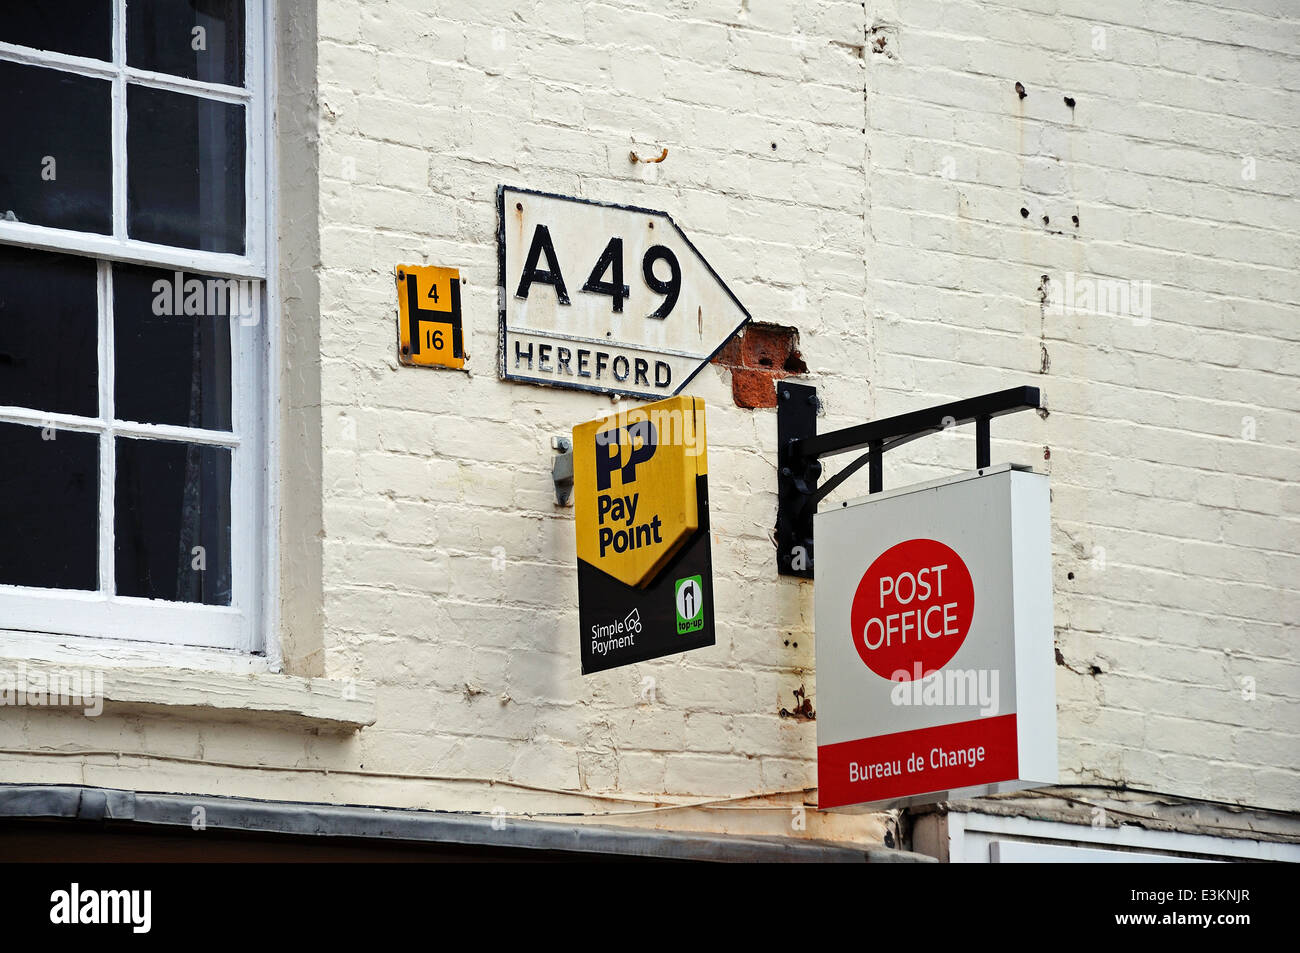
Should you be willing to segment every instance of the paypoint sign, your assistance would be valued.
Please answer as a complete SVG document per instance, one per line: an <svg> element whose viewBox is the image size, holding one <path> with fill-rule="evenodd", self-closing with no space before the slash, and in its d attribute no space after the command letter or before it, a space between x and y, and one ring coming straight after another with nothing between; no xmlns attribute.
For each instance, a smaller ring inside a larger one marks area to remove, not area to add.
<svg viewBox="0 0 1300 953"><path fill-rule="evenodd" d="M677 397L643 406L573 428L575 518L582 670L586 674L714 644L711 556L708 523L707 460L703 401L689 397Z"/></svg>
<svg viewBox="0 0 1300 953"><path fill-rule="evenodd" d="M983 795L1056 782L1057 764L1048 477L1005 465L950 479L875 495L866 501L815 516L817 709L819 807L876 809Z"/></svg>

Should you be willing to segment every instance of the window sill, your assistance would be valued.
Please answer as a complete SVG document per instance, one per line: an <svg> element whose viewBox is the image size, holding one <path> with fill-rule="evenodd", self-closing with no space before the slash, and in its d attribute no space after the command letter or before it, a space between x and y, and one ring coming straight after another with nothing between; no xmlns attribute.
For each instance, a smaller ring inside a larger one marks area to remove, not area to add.
<svg viewBox="0 0 1300 953"><path fill-rule="evenodd" d="M203 720L239 721L261 725L274 724L332 732L351 732L375 723L375 691L370 685L349 680L312 678L266 673L227 673L184 668L132 667L87 664L87 660L69 664L8 656L0 657L0 671L16 679L20 671L30 692L35 680L49 686L51 677L102 678L102 709L104 713L151 712ZM93 696L90 704L61 705L80 710L99 706Z"/></svg>
<svg viewBox="0 0 1300 953"><path fill-rule="evenodd" d="M236 650L200 647L165 642L152 642L55 633L0 629L0 659L20 659L30 662L59 663L71 670L122 668L150 669L159 668L190 669L206 672L237 674L255 674L279 672L278 666L265 656Z"/></svg>

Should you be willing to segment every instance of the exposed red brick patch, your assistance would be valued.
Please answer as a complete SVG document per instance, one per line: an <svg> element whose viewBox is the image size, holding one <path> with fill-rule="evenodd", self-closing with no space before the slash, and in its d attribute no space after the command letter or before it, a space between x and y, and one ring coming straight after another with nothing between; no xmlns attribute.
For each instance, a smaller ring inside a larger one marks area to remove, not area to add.
<svg viewBox="0 0 1300 953"><path fill-rule="evenodd" d="M732 378L733 400L738 407L747 408L773 407L776 403L775 390L775 377L768 372L742 368L732 368Z"/></svg>
<svg viewBox="0 0 1300 953"><path fill-rule="evenodd" d="M733 398L737 406L745 408L775 407L776 403L775 381L789 376L806 373L807 368L798 350L798 333L796 328L772 324L751 322L741 333L730 339L713 359L713 363L729 368L732 374Z"/></svg>
<svg viewBox="0 0 1300 953"><path fill-rule="evenodd" d="M729 338L717 355L712 359L712 363L728 367L742 366L741 347L743 332Z"/></svg>

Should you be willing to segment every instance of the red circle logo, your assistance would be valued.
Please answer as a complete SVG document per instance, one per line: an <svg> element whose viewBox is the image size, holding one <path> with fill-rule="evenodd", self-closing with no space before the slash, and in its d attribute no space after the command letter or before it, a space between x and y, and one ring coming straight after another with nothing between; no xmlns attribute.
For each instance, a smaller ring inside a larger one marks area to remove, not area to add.
<svg viewBox="0 0 1300 953"><path fill-rule="evenodd" d="M974 593L971 576L961 557L952 548L932 539L912 539L897 544L880 555L868 568L854 595L851 611L851 634L858 653L871 670L885 679L909 681L929 674L949 662L966 639L973 617Z"/></svg>

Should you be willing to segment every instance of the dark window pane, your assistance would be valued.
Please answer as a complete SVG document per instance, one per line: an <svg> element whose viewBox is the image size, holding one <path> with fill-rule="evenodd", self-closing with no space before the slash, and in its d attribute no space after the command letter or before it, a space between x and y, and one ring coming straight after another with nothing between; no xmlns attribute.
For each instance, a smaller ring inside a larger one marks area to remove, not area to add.
<svg viewBox="0 0 1300 953"><path fill-rule="evenodd" d="M128 233L133 239L220 252L242 254L244 249L245 212L244 199L245 118L243 106L134 85L128 85Z"/></svg>
<svg viewBox="0 0 1300 953"><path fill-rule="evenodd" d="M8 0L0 5L0 41L34 48L107 61L111 60L112 14L112 0L41 0L34 2Z"/></svg>
<svg viewBox="0 0 1300 953"><path fill-rule="evenodd" d="M107 234L111 232L111 126L109 81L75 75L66 72L0 61L0 178L0 218L40 225Z"/></svg>
<svg viewBox="0 0 1300 953"><path fill-rule="evenodd" d="M96 434L0 422L0 584L51 588L93 590L98 588L98 508L99 438Z"/></svg>
<svg viewBox="0 0 1300 953"><path fill-rule="evenodd" d="M127 64L133 67L167 73L201 81L242 86L244 82L244 0L136 0L127 4Z"/></svg>
<svg viewBox="0 0 1300 953"><path fill-rule="evenodd" d="M93 417L98 416L97 297L96 261L90 259L0 245L0 405L19 406L43 411Z"/></svg>
<svg viewBox="0 0 1300 953"><path fill-rule="evenodd" d="M224 280L195 274L115 264L113 271L114 333L116 362L115 385L115 418L122 420L223 430L231 430L231 346L230 305L233 299L235 314L241 314L240 300L250 300L254 283L237 279Z"/></svg>
<svg viewBox="0 0 1300 953"><path fill-rule="evenodd" d="M223 448L173 442L117 438L116 446L115 545L116 589L118 595L217 605L231 604L230 521L231 450Z"/></svg>

